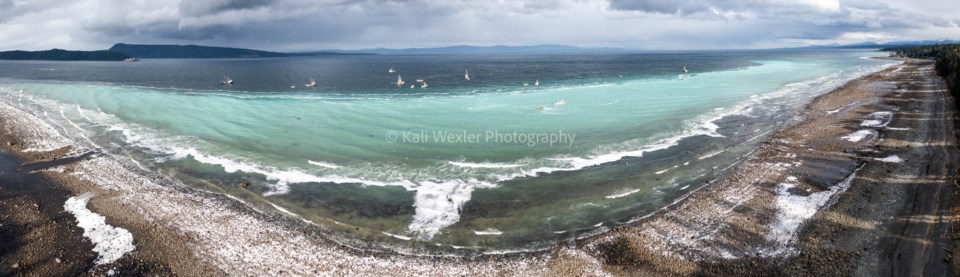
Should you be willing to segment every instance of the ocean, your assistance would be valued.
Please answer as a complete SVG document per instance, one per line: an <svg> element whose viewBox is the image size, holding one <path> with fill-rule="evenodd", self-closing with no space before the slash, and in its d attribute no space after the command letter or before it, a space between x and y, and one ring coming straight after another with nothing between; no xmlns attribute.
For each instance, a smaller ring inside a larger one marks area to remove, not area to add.
<svg viewBox="0 0 960 277"><path fill-rule="evenodd" d="M866 58L886 54L864 50L817 49L739 51L514 55L390 55L208 60L149 59L131 63L0 61L0 101L38 116L77 144L165 175L188 186L225 195L317 225L329 237L351 247L392 249L405 252L454 254L499 253L544 249L561 241L595 234L654 213L717 178L758 148L772 131L795 122L795 112L811 99L849 81L897 62ZM220 84L226 74L235 81L232 85ZM317 87L304 86L314 78ZM406 83L397 86L398 74Z"/></svg>

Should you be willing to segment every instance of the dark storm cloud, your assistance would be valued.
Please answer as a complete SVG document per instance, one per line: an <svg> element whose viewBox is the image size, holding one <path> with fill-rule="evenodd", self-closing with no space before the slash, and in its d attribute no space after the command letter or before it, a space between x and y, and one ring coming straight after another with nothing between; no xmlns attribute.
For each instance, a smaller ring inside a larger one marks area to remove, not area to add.
<svg viewBox="0 0 960 277"><path fill-rule="evenodd" d="M653 13L670 14L690 14L704 12L708 11L712 6L701 1L691 0L679 0L675 1L665 0L611 0L609 2L610 8L618 10L632 10L649 12Z"/></svg>
<svg viewBox="0 0 960 277"><path fill-rule="evenodd" d="M184 16L199 16L236 10L252 9L254 8L267 6L276 1L268 0L203 0L201 1L184 1L180 2L179 7L180 14Z"/></svg>

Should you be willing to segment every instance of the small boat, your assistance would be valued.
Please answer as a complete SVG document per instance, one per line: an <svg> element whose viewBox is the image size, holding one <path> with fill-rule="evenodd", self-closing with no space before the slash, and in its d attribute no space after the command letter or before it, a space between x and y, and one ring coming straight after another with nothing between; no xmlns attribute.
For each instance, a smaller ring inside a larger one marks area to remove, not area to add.
<svg viewBox="0 0 960 277"><path fill-rule="evenodd" d="M426 82L422 82L421 86L419 87L423 88L427 88L428 86L428 85Z"/></svg>
<svg viewBox="0 0 960 277"><path fill-rule="evenodd" d="M317 82L313 79L311 77L310 82L310 83L303 85L306 87L315 87L317 86Z"/></svg>
<svg viewBox="0 0 960 277"><path fill-rule="evenodd" d="M566 100L562 99L557 101L553 104L556 106L560 106L565 105L565 101Z"/></svg>
<svg viewBox="0 0 960 277"><path fill-rule="evenodd" d="M394 68L390 67L392 68L389 68L388 73L394 73L396 72Z"/></svg>
<svg viewBox="0 0 960 277"><path fill-rule="evenodd" d="M471 79L469 75L468 70L465 70L464 79L467 80L471 80Z"/></svg>
<svg viewBox="0 0 960 277"><path fill-rule="evenodd" d="M223 81L222 79L221 84L232 85L233 83L233 81L229 76L225 75Z"/></svg>
<svg viewBox="0 0 960 277"><path fill-rule="evenodd" d="M416 82L419 83L424 83L424 80L422 79L417 79Z"/></svg>
<svg viewBox="0 0 960 277"><path fill-rule="evenodd" d="M410 86L411 89L415 88L415 86L416 85L412 84Z"/></svg>
<svg viewBox="0 0 960 277"><path fill-rule="evenodd" d="M535 86L539 86L540 85L539 80L536 80L534 84Z"/></svg>
<svg viewBox="0 0 960 277"><path fill-rule="evenodd" d="M398 77L398 81L397 79L396 84L399 88L399 86L403 86L405 83L402 79L402 78L399 74Z"/></svg>
<svg viewBox="0 0 960 277"><path fill-rule="evenodd" d="M295 89L297 87L295 85L291 85L290 87L291 89Z"/></svg>
<svg viewBox="0 0 960 277"><path fill-rule="evenodd" d="M688 72L687 68L685 67L687 66L683 66L683 70L684 74L687 74Z"/></svg>
<svg viewBox="0 0 960 277"><path fill-rule="evenodd" d="M131 58L127 58L121 61L125 62L135 62L140 60L138 58L130 57Z"/></svg>

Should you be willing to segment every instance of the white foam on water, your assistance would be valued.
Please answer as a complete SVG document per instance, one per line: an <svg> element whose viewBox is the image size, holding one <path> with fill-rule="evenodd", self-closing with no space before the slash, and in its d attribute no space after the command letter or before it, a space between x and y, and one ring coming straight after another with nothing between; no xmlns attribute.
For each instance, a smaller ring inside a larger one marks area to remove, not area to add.
<svg viewBox="0 0 960 277"><path fill-rule="evenodd" d="M475 235L482 236L498 236L503 234L503 232L497 229L493 228L487 228L487 229L480 231L473 230L475 231L473 231Z"/></svg>
<svg viewBox="0 0 960 277"><path fill-rule="evenodd" d="M654 172L657 175L659 175L668 171L669 171L669 169L666 169L662 170Z"/></svg>
<svg viewBox="0 0 960 277"><path fill-rule="evenodd" d="M863 129L842 137L840 138L851 142L858 142L864 139L869 138L875 138L878 136L878 132L875 130L867 129Z"/></svg>
<svg viewBox="0 0 960 277"><path fill-rule="evenodd" d="M85 208L89 200L94 195L91 193L86 193L78 196L71 197L64 203L64 209L68 212L74 215L78 222L77 226L81 227L84 231L83 236L89 239L94 245L93 251L99 254L95 264L101 265L111 263L119 259L125 254L134 250L135 248L132 234L125 229L106 224L104 217Z"/></svg>
<svg viewBox="0 0 960 277"><path fill-rule="evenodd" d="M885 129L889 130L900 131L906 131L912 129L908 127L886 127Z"/></svg>
<svg viewBox="0 0 960 277"><path fill-rule="evenodd" d="M23 141L18 142L23 148L22 152L44 152L59 149L66 146L71 145L70 141L61 135L59 131L47 122L42 120L33 114L13 107L12 103L9 105L3 105L0 108L0 118L4 119L6 128L14 129L16 130L6 130L16 133Z"/></svg>
<svg viewBox="0 0 960 277"><path fill-rule="evenodd" d="M709 158L717 155L722 153L726 151L727 150L721 150L716 152L710 153L709 153L705 155L698 157L698 160L701 160Z"/></svg>
<svg viewBox="0 0 960 277"><path fill-rule="evenodd" d="M336 169L341 167L337 165L332 163L331 163L319 161L308 160L308 162L309 164L325 168Z"/></svg>
<svg viewBox="0 0 960 277"><path fill-rule="evenodd" d="M420 238L428 239L439 233L441 229L451 225L459 221L460 216L459 212L463 204L469 200L474 189L484 187L493 188L494 184L479 182L475 180L469 181L458 181L436 182L423 182L416 188L415 201L415 212L413 219L408 228L413 232L418 234Z"/></svg>
<svg viewBox="0 0 960 277"><path fill-rule="evenodd" d="M892 155L887 157L881 158L875 158L875 160L883 162L894 163L900 163L904 161L903 159L896 155Z"/></svg>
<svg viewBox="0 0 960 277"><path fill-rule="evenodd" d="M515 168L523 165L517 164L495 163L482 163L460 162L448 161L449 164L459 167L470 168Z"/></svg>
<svg viewBox="0 0 960 277"><path fill-rule="evenodd" d="M631 190L615 194L611 195L605 196L606 199L614 199L624 197L635 193L640 191L640 189L633 189L635 190Z"/></svg>
<svg viewBox="0 0 960 277"><path fill-rule="evenodd" d="M412 239L411 237L401 235L393 234L388 232L382 231L383 234L398 239L406 241L408 241Z"/></svg>
<svg viewBox="0 0 960 277"><path fill-rule="evenodd" d="M300 218L299 217L299 216L292 212L280 206L273 203L269 203L272 207L279 211L292 216Z"/></svg>

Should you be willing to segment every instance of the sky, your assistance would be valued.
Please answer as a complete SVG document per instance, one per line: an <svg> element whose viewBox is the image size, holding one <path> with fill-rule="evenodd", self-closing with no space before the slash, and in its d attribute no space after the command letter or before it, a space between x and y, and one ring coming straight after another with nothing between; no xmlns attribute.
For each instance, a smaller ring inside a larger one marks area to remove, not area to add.
<svg viewBox="0 0 960 277"><path fill-rule="evenodd" d="M952 0L715 0L356 0L29 0L0 0L0 50L41 50L55 48L85 50L105 49L118 42L146 44L192 44L237 47L281 51L306 51L331 49L408 48L460 45L521 45L560 44L587 47L613 47L654 50L733 49L793 47L811 45L946 39L960 39L960 1Z"/></svg>

